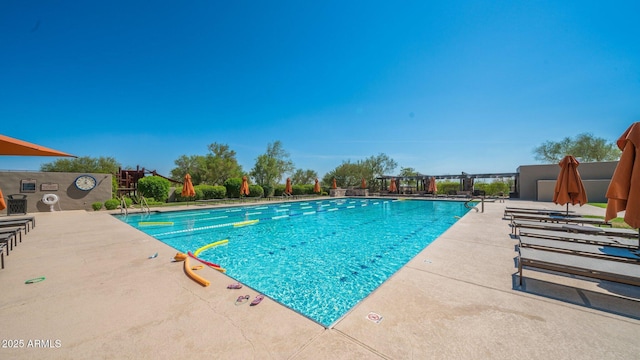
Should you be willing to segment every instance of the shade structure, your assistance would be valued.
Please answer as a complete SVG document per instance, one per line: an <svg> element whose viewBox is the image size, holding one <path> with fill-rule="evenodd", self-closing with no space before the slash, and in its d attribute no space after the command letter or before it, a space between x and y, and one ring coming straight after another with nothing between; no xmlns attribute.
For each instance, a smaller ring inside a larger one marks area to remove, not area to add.
<svg viewBox="0 0 640 360"><path fill-rule="evenodd" d="M336 180L337 179L333 178L332 183L332 189L337 189L337 185Z"/></svg>
<svg viewBox="0 0 640 360"><path fill-rule="evenodd" d="M397 189L396 182L395 178L392 178L390 183L389 192L397 192Z"/></svg>
<svg viewBox="0 0 640 360"><path fill-rule="evenodd" d="M428 188L427 191L433 194L437 193L437 186L435 177L431 177L429 180Z"/></svg>
<svg viewBox="0 0 640 360"><path fill-rule="evenodd" d="M313 189L314 193L320 193L321 191L321 189L320 184L318 179L316 177L314 187Z"/></svg>
<svg viewBox="0 0 640 360"><path fill-rule="evenodd" d="M184 197L194 197L195 195L195 190L193 186L190 174L186 174L184 180L183 186L181 194Z"/></svg>
<svg viewBox="0 0 640 360"><path fill-rule="evenodd" d="M248 196L250 193L249 189L248 180L247 176L243 176L240 191L240 195Z"/></svg>
<svg viewBox="0 0 640 360"><path fill-rule="evenodd" d="M361 183L361 187L362 189L366 189L366 180L363 178L362 177Z"/></svg>
<svg viewBox="0 0 640 360"><path fill-rule="evenodd" d="M580 204L580 207L587 202L587 195L583 185L582 180L578 171L579 162L572 155L567 155L559 162L560 172L557 179L554 193L553 202L560 205L567 205L567 213L569 203L573 205Z"/></svg>
<svg viewBox="0 0 640 360"><path fill-rule="evenodd" d="M292 189L291 180L292 179L288 178L286 179L285 192L285 193L291 195L292 193Z"/></svg>
<svg viewBox="0 0 640 360"><path fill-rule="evenodd" d="M0 135L0 155L29 156L47 156L70 157L76 157L76 156L28 142L13 138L4 135Z"/></svg>
<svg viewBox="0 0 640 360"><path fill-rule="evenodd" d="M0 188L0 210L2 210L6 209L6 204L5 200L3 196L2 190Z"/></svg>
<svg viewBox="0 0 640 360"><path fill-rule="evenodd" d="M640 228L640 157L640 150L640 122L636 122L627 129L617 141L617 146L623 151L615 170L606 194L608 199L605 217L606 221L617 217L617 213L624 210L625 211L624 220L630 226L636 228Z"/></svg>

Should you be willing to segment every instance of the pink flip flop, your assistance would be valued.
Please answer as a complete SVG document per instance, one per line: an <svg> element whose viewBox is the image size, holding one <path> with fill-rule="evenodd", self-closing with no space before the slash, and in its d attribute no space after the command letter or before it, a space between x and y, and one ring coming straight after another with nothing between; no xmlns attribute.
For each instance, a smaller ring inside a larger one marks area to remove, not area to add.
<svg viewBox="0 0 640 360"><path fill-rule="evenodd" d="M240 289L242 288L242 284L241 284L237 282L232 284L231 284L227 286L227 289Z"/></svg>
<svg viewBox="0 0 640 360"><path fill-rule="evenodd" d="M264 295L260 294L258 295L257 295L255 299L250 303L250 306L254 306L259 304L264 298Z"/></svg>
<svg viewBox="0 0 640 360"><path fill-rule="evenodd" d="M249 295L245 295L243 296L239 296L236 301L235 304L238 305L242 304L249 300L250 296Z"/></svg>

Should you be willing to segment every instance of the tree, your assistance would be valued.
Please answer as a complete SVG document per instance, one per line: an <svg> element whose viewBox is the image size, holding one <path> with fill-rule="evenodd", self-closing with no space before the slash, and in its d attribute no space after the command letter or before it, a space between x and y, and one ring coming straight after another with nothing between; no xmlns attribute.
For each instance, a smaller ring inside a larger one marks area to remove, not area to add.
<svg viewBox="0 0 640 360"><path fill-rule="evenodd" d="M322 183L327 184L332 184L333 179L336 178L336 185L341 188L354 187L360 184L361 179L364 175L365 170L362 164L352 163L349 161L345 161L340 165L333 170L325 174L323 178Z"/></svg>
<svg viewBox="0 0 640 360"><path fill-rule="evenodd" d="M406 168L402 167L399 175L401 178L406 177L416 176L419 174L418 173L415 169L410 167ZM403 180L403 185L410 185L411 181L407 180Z"/></svg>
<svg viewBox="0 0 640 360"><path fill-rule="evenodd" d="M241 167L236 160L236 155L235 151L231 150L228 145L224 144L213 143L208 146L210 152L206 157L205 182L214 185L222 185L227 179L234 178L240 178L244 175Z"/></svg>
<svg viewBox="0 0 640 360"><path fill-rule="evenodd" d="M275 141L274 143L268 144L266 153L258 156L254 167L251 171L250 174L258 185L265 186L272 186L272 187L281 182L284 174L292 172L294 168L293 162L289 158L289 154L283 149L280 141Z"/></svg>
<svg viewBox="0 0 640 360"><path fill-rule="evenodd" d="M120 165L113 157L105 157L93 158L86 156L88 157L82 157L71 159L59 159L54 161L54 162L42 164L40 170L44 172L66 172L89 173L102 173L117 174L120 167Z"/></svg>
<svg viewBox="0 0 640 360"><path fill-rule="evenodd" d="M534 149L535 159L543 162L552 163L557 163L567 155L572 155L583 162L606 161L614 161L619 159L621 153L614 142L608 143L604 138L597 138L588 133L581 133L573 139L566 137L559 142L547 141Z"/></svg>
<svg viewBox="0 0 640 360"><path fill-rule="evenodd" d="M314 184L315 180L318 176L317 172L316 172L312 170L307 170L297 169L291 177L291 180L293 184Z"/></svg>
<svg viewBox="0 0 640 360"><path fill-rule="evenodd" d="M236 153L225 144L212 143L208 147L209 152L206 156L198 155L189 156L183 155L174 162L177 167L171 170L171 176L176 180L182 180L187 173L191 175L194 185L202 184L221 185L229 178L242 177L244 174L241 167L236 160Z"/></svg>
<svg viewBox="0 0 640 360"><path fill-rule="evenodd" d="M176 180L182 181L186 174L190 174L193 184L197 185L202 183L204 179L204 170L202 170L206 168L206 157L198 155L194 155L190 156L183 155L173 162L177 167L171 170L170 174L173 179Z"/></svg>
<svg viewBox="0 0 640 360"><path fill-rule="evenodd" d="M342 187L359 186L363 177L369 189L374 192L380 190L380 183L376 181L376 178L394 171L397 166L396 162L386 155L382 153L376 156L372 156L366 159L352 163L349 161L344 162L335 169L327 173L323 178L323 184L331 184L335 177L337 186Z"/></svg>

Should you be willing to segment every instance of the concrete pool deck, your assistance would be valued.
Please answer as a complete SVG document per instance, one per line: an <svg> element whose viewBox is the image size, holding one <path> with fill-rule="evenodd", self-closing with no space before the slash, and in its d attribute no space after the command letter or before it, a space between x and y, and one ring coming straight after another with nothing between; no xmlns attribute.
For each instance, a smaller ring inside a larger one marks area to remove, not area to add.
<svg viewBox="0 0 640 360"><path fill-rule="evenodd" d="M257 292L246 287L240 290L225 289L232 280L209 267L198 272L212 283L208 288L200 286L185 275L182 263L171 262L176 250L115 219L106 212L71 211L35 214L37 225L5 259L5 269L0 270L0 353L1 359L170 358L193 358L197 356L220 359L489 359L538 358L569 359L637 358L640 349L640 287L588 280L525 269L523 288L517 285L516 244L506 220L502 219L505 206L564 208L551 203L508 200L503 203L485 203L485 213L470 212L354 308L331 328L327 329L268 298L256 307L233 304L239 295L255 296ZM582 214L604 214L604 209L586 206L571 208ZM366 318L371 311L380 314L383 320L377 323ZM43 282L27 285L24 280L46 276ZM159 257L149 259L156 251Z"/></svg>

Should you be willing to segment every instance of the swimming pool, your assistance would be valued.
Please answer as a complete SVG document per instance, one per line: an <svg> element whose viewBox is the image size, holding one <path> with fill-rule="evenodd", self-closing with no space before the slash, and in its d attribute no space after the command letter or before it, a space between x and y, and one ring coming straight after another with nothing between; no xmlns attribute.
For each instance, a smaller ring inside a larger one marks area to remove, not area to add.
<svg viewBox="0 0 640 360"><path fill-rule="evenodd" d="M116 217L184 253L226 238L229 243L201 252L199 258L218 264L227 270L226 274L328 328L469 211L462 202L406 200L341 198L225 208L178 211L144 214L115 215ZM159 224L155 226L145 226L145 222Z"/></svg>

